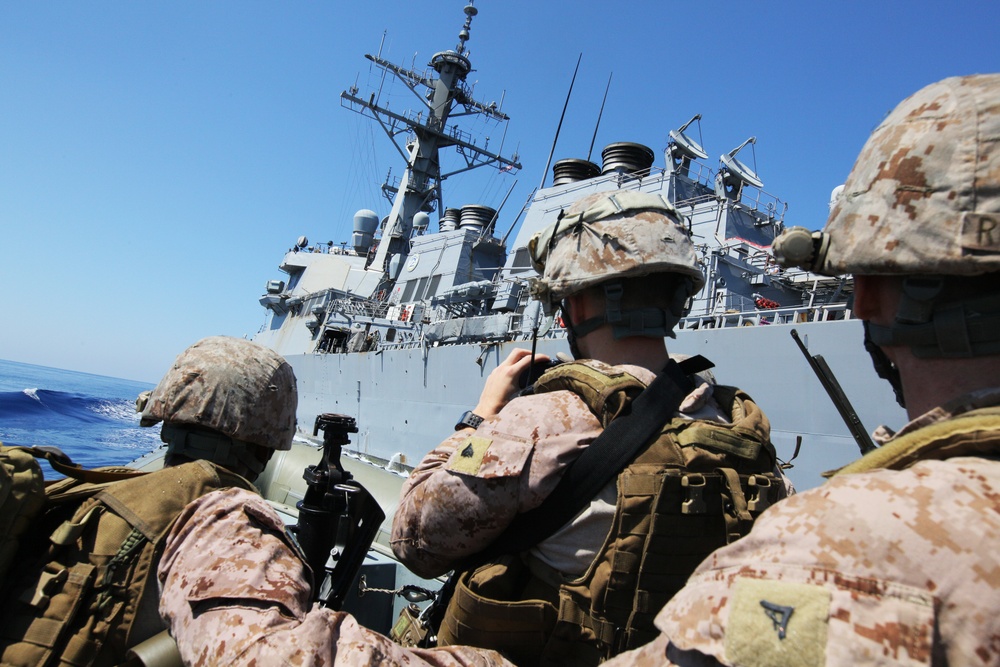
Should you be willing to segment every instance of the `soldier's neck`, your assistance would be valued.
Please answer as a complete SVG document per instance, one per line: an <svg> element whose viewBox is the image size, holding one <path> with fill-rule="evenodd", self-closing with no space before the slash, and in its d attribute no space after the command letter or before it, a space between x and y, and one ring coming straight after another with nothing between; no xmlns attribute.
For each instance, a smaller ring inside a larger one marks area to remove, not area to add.
<svg viewBox="0 0 1000 667"><path fill-rule="evenodd" d="M615 340L609 326L604 326L582 338L578 344L586 357L596 359L612 365L636 365L655 372L662 370L669 358L663 339L643 337L632 337Z"/></svg>

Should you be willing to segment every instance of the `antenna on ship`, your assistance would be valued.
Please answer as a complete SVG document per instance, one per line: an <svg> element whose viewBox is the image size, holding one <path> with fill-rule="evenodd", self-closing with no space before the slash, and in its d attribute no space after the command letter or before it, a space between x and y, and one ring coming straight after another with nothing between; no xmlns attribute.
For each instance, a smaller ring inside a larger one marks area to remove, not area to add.
<svg viewBox="0 0 1000 667"><path fill-rule="evenodd" d="M465 55L467 52L465 45L470 37L469 30L471 26L472 19L478 14L478 10L473 5L474 0L470 0L468 5L463 9L466 16L465 24L459 34L459 43L456 47L456 52L461 55Z"/></svg>
<svg viewBox="0 0 1000 667"><path fill-rule="evenodd" d="M736 158L736 154L740 152L747 145L755 145L756 137L752 136L727 154L720 157L722 167L716 177L715 187L717 196L721 198L728 198L735 201L739 201L744 184L757 188L763 188L763 184L757 175L755 171ZM754 153L754 164L756 162Z"/></svg>
<svg viewBox="0 0 1000 667"><path fill-rule="evenodd" d="M406 163L406 167L397 184L385 184L382 190L393 198L392 208L385 221L379 243L365 269L365 274L352 289L367 295L388 294L397 279L409 253L415 229L423 227L413 221L420 215L443 209L442 182L450 176L484 166L493 166L510 173L521 168L516 154L508 158L475 142L464 132L450 124L453 109L455 117L479 114L499 123L509 120L494 103L483 103L473 98L472 90L466 79L472 68L467 47L472 20L479 12L471 0L464 8L465 20L454 48L434 53L429 62L431 71L422 71L397 65L380 56L365 56L384 72L383 76L395 76L414 94L418 107L403 114L390 109L374 94L362 95L354 88L341 94L345 106L378 122ZM440 149L454 147L462 158L462 165L445 173L438 155Z"/></svg>
<svg viewBox="0 0 1000 667"><path fill-rule="evenodd" d="M560 133L562 125L571 95L582 57L582 51L578 59L566 98L562 112L560 117L550 153L544 169L542 179L537 189L542 189L544 185Z"/></svg>
<svg viewBox="0 0 1000 667"><path fill-rule="evenodd" d="M613 74L613 72L609 73L609 77L599 113L593 136L587 156L587 161L590 161L594 145L603 114L604 109Z"/></svg>
<svg viewBox="0 0 1000 667"><path fill-rule="evenodd" d="M708 157L707 152L703 149L702 144L687 136L685 132L692 123L698 120L699 138L702 142L700 121L702 117L700 113L696 115L678 129L668 131L669 141L667 149L668 158L666 167L673 172L684 176L688 175L691 161L695 159L704 159Z"/></svg>

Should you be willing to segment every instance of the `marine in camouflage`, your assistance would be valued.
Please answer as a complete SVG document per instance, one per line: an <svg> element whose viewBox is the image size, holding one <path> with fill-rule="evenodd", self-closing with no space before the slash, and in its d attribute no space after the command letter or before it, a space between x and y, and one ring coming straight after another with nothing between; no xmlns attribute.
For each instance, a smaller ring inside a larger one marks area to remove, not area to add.
<svg viewBox="0 0 1000 667"><path fill-rule="evenodd" d="M946 460L920 460L900 470L881 469L838 475L819 488L795 495L765 512L747 537L712 554L657 617L656 623L662 634L655 642L611 661L609 665L698 665L719 663L752 667L759 665L1000 665L1000 462L969 454L1000 451L1000 388L966 396L913 421L895 437L920 436L932 428L947 429L962 415L992 407L993 428L959 429L936 447L953 455Z"/></svg>
<svg viewBox="0 0 1000 667"><path fill-rule="evenodd" d="M487 667L511 665L494 652L460 647L449 647L430 650L401 648L386 637L361 626L347 613L311 606L310 572L289 543L279 516L258 494L234 488L211 493L188 505L169 534L157 574L162 588L160 612L176 641L185 665L204 667L220 665L372 666L380 665L417 667L423 665L438 667L477 665Z"/></svg>
<svg viewBox="0 0 1000 667"><path fill-rule="evenodd" d="M601 423L579 396L563 389L514 399L494 418L483 423L475 432L461 431L449 437L423 459L403 484L400 503L394 518L391 542L395 555L415 573L428 577L443 575L468 556L484 550L520 514L540 506L557 485L566 469L602 431ZM545 563L560 570L580 575L596 555L610 527L615 509L616 490L614 480L589 509L531 551ZM701 381L680 407L682 417L727 420L712 397L712 386ZM609 372L625 371L648 385L656 375L638 366L609 366L593 360L586 362Z"/></svg>
<svg viewBox="0 0 1000 667"><path fill-rule="evenodd" d="M294 374L290 365L273 350L247 340L221 336L207 337L192 345L178 356L170 369L151 393L141 414L141 425L150 426L162 421L211 429L237 440L277 450L290 450L296 426L297 393Z"/></svg>

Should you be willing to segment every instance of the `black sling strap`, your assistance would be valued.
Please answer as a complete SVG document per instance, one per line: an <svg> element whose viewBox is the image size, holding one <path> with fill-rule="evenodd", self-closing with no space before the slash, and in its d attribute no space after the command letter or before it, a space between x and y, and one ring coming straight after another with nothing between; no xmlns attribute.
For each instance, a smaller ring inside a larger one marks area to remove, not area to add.
<svg viewBox="0 0 1000 667"><path fill-rule="evenodd" d="M684 361L682 366L671 359L661 373L632 401L629 411L613 420L567 469L557 486L541 505L517 516L507 529L485 550L474 557L476 561L483 562L502 553L516 553L527 549L555 533L593 500L603 488L621 472L674 414L693 386L686 373L705 369L699 364L706 359L699 356Z"/></svg>

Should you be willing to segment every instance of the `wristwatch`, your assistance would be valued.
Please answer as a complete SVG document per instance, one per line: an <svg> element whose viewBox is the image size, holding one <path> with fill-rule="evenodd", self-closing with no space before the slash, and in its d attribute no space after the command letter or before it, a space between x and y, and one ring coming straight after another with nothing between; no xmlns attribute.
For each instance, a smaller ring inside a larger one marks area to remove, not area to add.
<svg viewBox="0 0 1000 667"><path fill-rule="evenodd" d="M455 431L469 427L476 429L485 419L471 411L466 411L455 425Z"/></svg>

